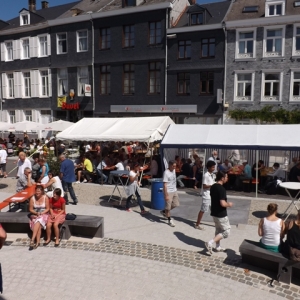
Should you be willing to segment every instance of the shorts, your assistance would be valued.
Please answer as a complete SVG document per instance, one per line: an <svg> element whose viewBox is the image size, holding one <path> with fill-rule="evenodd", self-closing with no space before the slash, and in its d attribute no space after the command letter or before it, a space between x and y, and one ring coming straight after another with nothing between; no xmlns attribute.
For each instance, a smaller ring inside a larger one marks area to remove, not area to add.
<svg viewBox="0 0 300 300"><path fill-rule="evenodd" d="M0 163L0 169L4 172L6 172L6 163L2 163L1 165Z"/></svg>
<svg viewBox="0 0 300 300"><path fill-rule="evenodd" d="M169 197L169 201L165 201L165 208L166 210L170 210L174 208L179 206L179 198L177 192L171 192L173 193L168 193Z"/></svg>
<svg viewBox="0 0 300 300"><path fill-rule="evenodd" d="M204 212L208 212L211 208L211 199L202 198L202 202L201 206L200 211Z"/></svg>
<svg viewBox="0 0 300 300"><path fill-rule="evenodd" d="M221 218L213 217L213 218L215 225L215 235L219 235L218 234L222 235L223 238L227 238L229 236L231 227L229 221L228 216Z"/></svg>

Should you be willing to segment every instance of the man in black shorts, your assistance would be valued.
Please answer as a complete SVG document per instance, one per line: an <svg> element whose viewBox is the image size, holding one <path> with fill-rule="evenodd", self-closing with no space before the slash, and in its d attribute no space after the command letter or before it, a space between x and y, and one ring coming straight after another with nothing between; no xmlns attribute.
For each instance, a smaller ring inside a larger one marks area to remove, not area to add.
<svg viewBox="0 0 300 300"><path fill-rule="evenodd" d="M213 218L215 225L215 237L208 242L205 242L205 246L209 253L212 254L213 243L216 243L215 251L219 252L223 252L225 250L220 245L220 240L229 236L231 227L229 221L227 214L227 207L232 207L232 202L227 202L227 197L225 188L222 186L228 181L228 175L223 172L219 171L216 176L216 183L212 185L210 189L211 205L211 215Z"/></svg>

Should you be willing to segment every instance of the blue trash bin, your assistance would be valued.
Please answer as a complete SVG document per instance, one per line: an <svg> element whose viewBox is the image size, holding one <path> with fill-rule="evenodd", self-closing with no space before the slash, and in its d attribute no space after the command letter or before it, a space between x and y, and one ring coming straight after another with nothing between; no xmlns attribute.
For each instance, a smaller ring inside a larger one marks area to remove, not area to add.
<svg viewBox="0 0 300 300"><path fill-rule="evenodd" d="M151 180L151 208L154 209L159 210L163 210L165 207L165 203L163 189L163 179L161 178L156 178Z"/></svg>

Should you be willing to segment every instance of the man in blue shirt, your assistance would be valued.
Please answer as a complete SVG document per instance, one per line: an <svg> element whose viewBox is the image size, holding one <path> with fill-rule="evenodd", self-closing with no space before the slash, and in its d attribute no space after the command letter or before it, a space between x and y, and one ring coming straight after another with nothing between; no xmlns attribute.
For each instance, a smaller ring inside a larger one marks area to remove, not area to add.
<svg viewBox="0 0 300 300"><path fill-rule="evenodd" d="M244 168L243 173L239 176L237 176L235 184L237 189L240 190L242 189L242 181L246 180L250 180L252 177L252 173L251 166L249 165L247 160L244 160L243 163Z"/></svg>
<svg viewBox="0 0 300 300"><path fill-rule="evenodd" d="M76 181L75 178L74 164L71 160L66 158L64 154L60 155L61 164L60 171L60 177L62 181L62 183L63 189L65 193L64 196L66 203L67 204L69 204L67 191L68 192L69 192L72 199L74 205L77 205L78 201L72 186L72 183Z"/></svg>

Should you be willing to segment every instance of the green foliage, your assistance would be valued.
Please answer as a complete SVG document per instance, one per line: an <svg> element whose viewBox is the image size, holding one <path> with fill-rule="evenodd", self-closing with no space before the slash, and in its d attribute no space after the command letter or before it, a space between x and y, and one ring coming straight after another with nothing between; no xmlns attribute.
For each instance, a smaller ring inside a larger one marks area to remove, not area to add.
<svg viewBox="0 0 300 300"><path fill-rule="evenodd" d="M241 109L238 109L229 111L229 116L237 121L246 119L253 120L257 123L263 124L266 123L270 123L293 124L300 124L300 110L297 109L290 111L280 108L274 111L272 106L266 106L259 110L246 111Z"/></svg>
<svg viewBox="0 0 300 300"><path fill-rule="evenodd" d="M49 168L49 170L54 171L58 176L60 172L60 162L58 158L54 155L53 154L49 154L47 157L47 161Z"/></svg>

